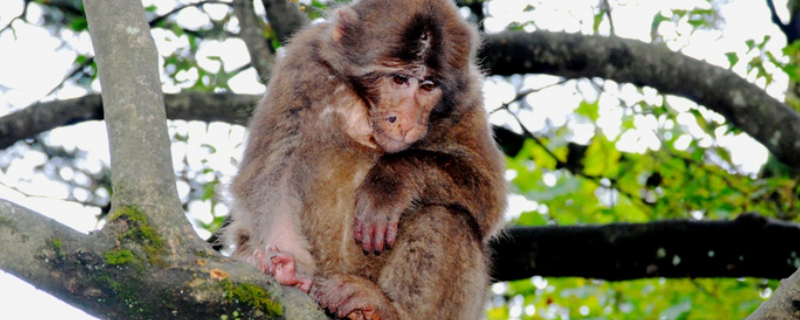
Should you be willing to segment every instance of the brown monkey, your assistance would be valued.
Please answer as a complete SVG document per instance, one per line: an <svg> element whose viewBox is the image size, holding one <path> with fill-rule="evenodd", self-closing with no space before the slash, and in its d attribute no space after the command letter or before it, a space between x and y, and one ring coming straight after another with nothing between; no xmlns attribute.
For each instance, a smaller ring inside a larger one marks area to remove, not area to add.
<svg viewBox="0 0 800 320"><path fill-rule="evenodd" d="M476 31L460 18L456 7L450 0L363 0L337 10L330 22L317 24L297 34L274 70L266 95L252 118L245 155L230 190L233 196L231 224L224 231L227 242L235 247L234 256L254 263L286 285L293 285L309 292L325 308L337 317L355 319L480 319L488 278L487 240L498 230L505 204L502 155L493 142L482 101L482 77L473 63L478 40Z"/></svg>

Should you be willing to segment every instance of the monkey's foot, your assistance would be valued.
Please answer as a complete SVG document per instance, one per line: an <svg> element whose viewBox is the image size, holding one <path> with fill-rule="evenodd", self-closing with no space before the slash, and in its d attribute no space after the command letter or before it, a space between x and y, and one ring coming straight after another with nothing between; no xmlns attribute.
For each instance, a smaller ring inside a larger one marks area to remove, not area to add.
<svg viewBox="0 0 800 320"><path fill-rule="evenodd" d="M346 318L352 320L393 320L397 319L395 310L381 290L374 284L363 278L351 276L337 275L330 278L326 279L314 284L310 294L320 305L338 318Z"/></svg>
<svg viewBox="0 0 800 320"><path fill-rule="evenodd" d="M295 287L304 292L308 293L311 287L312 283L311 279L297 272L295 260L293 254L289 252L281 252L279 248L273 244L266 245L265 251L259 250L255 250L252 257L250 258L250 262L256 265L266 274L270 275L276 279L280 284Z"/></svg>

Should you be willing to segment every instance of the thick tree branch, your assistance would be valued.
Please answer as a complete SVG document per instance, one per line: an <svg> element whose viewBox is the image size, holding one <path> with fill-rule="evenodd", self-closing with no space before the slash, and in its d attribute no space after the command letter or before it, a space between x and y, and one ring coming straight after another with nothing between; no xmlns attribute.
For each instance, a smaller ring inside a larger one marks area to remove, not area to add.
<svg viewBox="0 0 800 320"><path fill-rule="evenodd" d="M134 257L124 262L117 254L122 251L116 239L101 231L86 236L40 214L0 199L0 240L7 245L0 246L0 268L28 282L70 304L100 318L109 319L218 319L223 315L239 312L240 316L251 315L270 318L295 319L328 319L307 295L295 289L285 288L250 265L228 259L207 250L206 246L190 248L193 253L171 263L169 269L146 265ZM266 307L252 305L256 302L272 305ZM245 292L240 288L261 288Z"/></svg>
<svg viewBox="0 0 800 320"><path fill-rule="evenodd" d="M508 32L487 36L481 57L485 68L493 74L502 75L533 73L546 73L570 78L587 77L598 77L619 82L652 87L663 93L682 96L719 113L732 123L760 142L785 164L800 168L800 115L784 103L771 97L763 90L728 70L670 51L666 47L618 38L539 31L534 33Z"/></svg>
<svg viewBox="0 0 800 320"><path fill-rule="evenodd" d="M65 126L91 120L103 120L103 107L101 98L99 94L92 94L83 97L64 100L58 100L36 104L0 118L0 149L5 149L20 140L32 138L37 134L51 130L58 127ZM260 96L254 95L219 94L187 92L179 94L164 94L167 118L177 120L219 121L235 124L246 124L249 117Z"/></svg>
<svg viewBox="0 0 800 320"><path fill-rule="evenodd" d="M144 11L139 3L129 3L124 6L97 0L86 0L84 4L97 61L100 80L103 90L102 99L109 136L112 162L112 183L115 190L113 202L116 208L123 206L137 206L148 212L180 207L174 185L174 174L170 168L169 139L165 125L166 117L163 105L163 95L158 75L155 45L144 17ZM164 220L154 219L157 224L181 223L169 218ZM157 190L153 195L150 190Z"/></svg>
<svg viewBox="0 0 800 320"><path fill-rule="evenodd" d="M102 98L111 151L112 213L123 207L132 206L146 213L162 238L179 243L189 243L198 240L185 217L176 190L170 150L170 139L167 132L163 95L159 78L157 53L142 5L137 2L114 3L101 0L85 0L84 4L91 37L96 57L100 82L103 88Z"/></svg>
<svg viewBox="0 0 800 320"><path fill-rule="evenodd" d="M50 259L64 253L56 251L65 246L83 248L84 252L103 251L110 249L110 242L113 246L113 241L98 241L103 235L83 235L55 221L30 210L0 199L0 241L6 245L0 246L0 269L10 273L28 282L35 284L38 288L74 305L81 305L89 303L88 299L97 299L89 297L82 299L74 294L69 280L62 274L53 270Z"/></svg>
<svg viewBox="0 0 800 320"><path fill-rule="evenodd" d="M495 251L493 277L499 281L522 279L536 275L556 277L581 277L611 280L623 280L654 277L680 278L685 277L760 277L778 279L791 275L800 265L800 225L769 219L753 213L741 215L734 221L692 221L686 220L658 221L640 224L620 223L598 226L561 226L510 228L507 235L494 242L492 247Z"/></svg>

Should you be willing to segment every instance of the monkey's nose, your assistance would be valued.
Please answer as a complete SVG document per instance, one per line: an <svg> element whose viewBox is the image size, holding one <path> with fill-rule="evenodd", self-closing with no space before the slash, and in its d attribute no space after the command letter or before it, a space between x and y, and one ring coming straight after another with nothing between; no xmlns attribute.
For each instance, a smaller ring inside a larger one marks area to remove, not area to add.
<svg viewBox="0 0 800 320"><path fill-rule="evenodd" d="M390 116L392 117L388 117L387 120L391 123L396 123L394 122L398 119L397 118L396 116Z"/></svg>

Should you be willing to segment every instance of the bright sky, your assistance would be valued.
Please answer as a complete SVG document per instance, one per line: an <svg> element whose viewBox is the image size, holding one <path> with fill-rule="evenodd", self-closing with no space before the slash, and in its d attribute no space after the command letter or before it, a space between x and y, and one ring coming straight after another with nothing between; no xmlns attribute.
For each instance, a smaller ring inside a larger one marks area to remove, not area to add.
<svg viewBox="0 0 800 320"><path fill-rule="evenodd" d="M14 31L0 33L0 116L42 100L74 98L88 94L84 88L68 83L52 96L46 95L60 83L77 55L92 53L89 35L63 31L58 38L36 25L41 11L37 4L30 4L28 14L34 25L18 21L14 22ZM733 70L742 75L746 74L745 62L756 53L746 53L745 39L760 41L765 34L772 37L766 48L777 53L785 44L784 38L770 20L764 1L729 1L719 4L723 27L721 31L698 31L689 36L690 29L684 24L676 28L664 23L659 31L664 35L670 48L723 67L729 67L725 52L736 52L742 60ZM0 172L0 197L31 208L83 232L97 228L95 216L99 210L55 199L65 198L70 190L40 174L34 176L32 168L46 164L46 155L17 146L14 152L25 156L17 160L6 152L0 152L0 166L9 166L5 172ZM490 3L485 24L489 32L501 31L512 21L535 21L540 28L559 31L591 33L596 0L555 1L495 0ZM243 128L219 124L175 122L169 129L189 134L191 140L173 145L173 157L180 160L186 154L187 162L175 161L176 170L201 167L201 159L207 159L216 168L230 176L236 170L229 158L242 153L237 145L245 136ZM94 319L89 316L13 277L0 271L0 315L10 319ZM575 129L575 142L585 142L592 137L593 127L581 124L572 113L584 97L575 93L574 86L554 86L529 98L534 111L521 111L520 116L530 131L542 130L547 123L558 126L568 123ZM686 9L711 7L703 0L653 1L621 0L612 2L616 36L650 42L650 27L654 14L669 7ZM87 156L81 165L85 170L96 171L109 162L105 125L99 121L55 129L47 135L48 141L85 151ZM601 117L598 123L609 138L619 137L619 101L635 101L643 99L654 103L660 99L654 90L646 88L641 95L632 85L605 84L607 93L599 95ZM224 70L231 71L247 63L249 59L242 40L232 39L223 42L207 41L201 44L197 57L200 66L207 70L219 70L220 62L213 57L221 57ZM767 155L763 147L745 135L718 137L717 143L730 148L733 159L741 173L757 172ZM549 76L513 77L512 83L499 79L488 79L485 89L488 109L492 110L513 98L515 85L522 88L540 88L560 80ZM642 116L634 121L640 130L621 135L618 148L636 153L660 147L651 130L661 121L651 116ZM188 44L186 37L177 37L170 32L156 31L154 37L162 57L181 50ZM255 72L251 68L229 81L234 92L260 94L264 88L255 81ZM713 142L696 124L694 118L688 115L678 119L678 125L688 125L687 136L680 138L687 144L693 137L706 147ZM209 18L197 9L186 9L175 17L186 28L197 28L209 24ZM0 28L22 11L22 0L5 0L0 3ZM534 208L539 205L518 195L511 195L509 217ZM766 92L782 100L787 78L778 72ZM194 219L207 221L211 219L207 202L191 202L189 207ZM667 101L678 110L685 111L696 105L686 99L671 97ZM156 3L162 15L176 5L173 0L144 0L145 5ZM205 5L212 19L219 19L228 10L227 6ZM165 92L177 92L186 85L163 77ZM491 117L494 123L514 123L506 113L498 112ZM178 78L192 83L198 76L196 72L183 72ZM188 184L178 181L178 189L182 197L188 196ZM581 91L589 97L598 91L582 83ZM203 143L209 143L218 148L216 155L209 154ZM58 172L63 177L72 177L83 173L64 170ZM79 199L88 195L73 190L72 195ZM604 22L599 29L608 35L608 23ZM30 195L24 195L1 185L12 186ZM229 28L235 32L239 27L231 22ZM531 3L537 10L524 12ZM777 7L783 9L786 4L778 2ZM707 115L721 122L720 116Z"/></svg>

